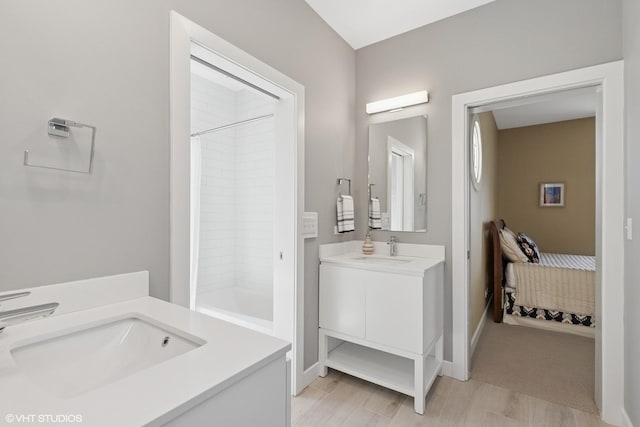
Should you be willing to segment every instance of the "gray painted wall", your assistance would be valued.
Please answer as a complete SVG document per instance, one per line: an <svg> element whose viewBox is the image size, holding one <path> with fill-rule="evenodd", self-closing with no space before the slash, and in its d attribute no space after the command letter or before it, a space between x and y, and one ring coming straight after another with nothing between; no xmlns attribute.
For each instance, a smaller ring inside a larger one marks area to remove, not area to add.
<svg viewBox="0 0 640 427"><path fill-rule="evenodd" d="M620 0L577 0L553 1L501 0L360 50L356 54L301 0L208 0L115 0L108 2L73 0L0 0L0 48L4 55L0 75L0 291L142 269L151 271L151 295L168 299L169 179L169 10L174 9L306 86L306 210L320 212L319 238L305 241L305 366L317 360L317 310L318 244L353 238L333 235L336 177L353 177L358 216L356 237L363 237L366 229L367 159L367 124L418 114L429 114L428 233L419 234L398 233L401 242L447 244L447 259L450 255L451 94L622 58ZM22 150L42 147L46 120L56 115L98 126L95 173L89 177L23 168ZM364 103L424 88L430 91L431 103L393 115L388 113L366 117ZM451 312L447 312L446 352L450 360ZM638 19L629 16L628 34L637 36ZM446 306L451 306L450 275L447 271ZM391 233L377 232L374 237L386 240ZM637 341L626 352L637 356ZM625 0L630 9L638 10L633 0Z"/></svg>
<svg viewBox="0 0 640 427"><path fill-rule="evenodd" d="M469 264L469 342L470 344L490 300L489 292L493 292L493 238L491 234L490 224L498 215L498 185L499 133L493 113L490 111L479 114L482 148L482 158L483 164L481 180L477 190L470 186L469 199L469 249L471 253Z"/></svg>
<svg viewBox="0 0 640 427"><path fill-rule="evenodd" d="M625 253L625 303L624 307L625 357L625 408L634 426L640 426L640 368L638 364L640 358L640 325L634 315L640 302L640 245L640 170L637 165L640 160L640 102L640 83L637 78L640 74L640 3L636 0L623 0L623 49L625 64L626 151L627 164L626 188L627 204L627 216L633 218L636 224L634 236L634 240L626 242Z"/></svg>
<svg viewBox="0 0 640 427"><path fill-rule="evenodd" d="M302 1L296 0L138 0L134 1L38 0L18 1L0 0L0 49L2 56L0 79L0 291L137 270L150 270L151 295L168 300L169 230L169 11L173 9L303 84L306 89L306 182L306 210L319 211L319 238L305 242L305 361L307 366L317 360L317 320L318 244L352 238L334 236L336 177L353 175L355 123L355 52ZM80 175L33 169L21 166L24 148L45 148L46 121L54 115L98 126L94 174Z"/></svg>
<svg viewBox="0 0 640 427"><path fill-rule="evenodd" d="M445 358L451 360L451 271L450 256L451 234L451 95L458 93L611 61L622 59L621 4L619 0L566 0L559 2L552 0L498 0L481 7L412 31L357 51L356 132L356 208L358 224L364 224L366 219L366 171L367 127L370 123L398 118L398 114L406 115L427 114L429 118L428 134L428 229L426 234L397 233L400 242L446 244L447 264L445 302ZM366 116L365 103L416 91L426 88L430 93L430 102L424 106L409 108L399 113L384 113L373 116ZM387 240L391 233L378 231L373 234L374 240ZM364 236L365 227L357 227L358 237Z"/></svg>

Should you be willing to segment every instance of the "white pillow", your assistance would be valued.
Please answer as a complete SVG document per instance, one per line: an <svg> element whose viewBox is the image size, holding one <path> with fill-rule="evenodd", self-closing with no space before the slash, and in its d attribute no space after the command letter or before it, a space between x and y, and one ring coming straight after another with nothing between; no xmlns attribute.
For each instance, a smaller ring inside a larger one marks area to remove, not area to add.
<svg viewBox="0 0 640 427"><path fill-rule="evenodd" d="M528 258L521 249L517 242L516 238L510 230L500 230L500 241L502 249L503 254L509 261L514 262L527 262L530 260Z"/></svg>
<svg viewBox="0 0 640 427"><path fill-rule="evenodd" d="M517 242L517 237L516 233L512 231L512 230L505 226L502 231L508 232L509 234L513 236L513 237Z"/></svg>

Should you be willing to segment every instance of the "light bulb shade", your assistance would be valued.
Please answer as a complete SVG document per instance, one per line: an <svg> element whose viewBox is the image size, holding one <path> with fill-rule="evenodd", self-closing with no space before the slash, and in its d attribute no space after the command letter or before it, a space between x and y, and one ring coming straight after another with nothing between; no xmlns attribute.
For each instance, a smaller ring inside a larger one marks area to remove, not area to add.
<svg viewBox="0 0 640 427"><path fill-rule="evenodd" d="M428 91L420 91L418 92L412 93L396 97L386 99L369 103L366 104L366 110L367 114L373 114L381 112L399 109L428 102Z"/></svg>

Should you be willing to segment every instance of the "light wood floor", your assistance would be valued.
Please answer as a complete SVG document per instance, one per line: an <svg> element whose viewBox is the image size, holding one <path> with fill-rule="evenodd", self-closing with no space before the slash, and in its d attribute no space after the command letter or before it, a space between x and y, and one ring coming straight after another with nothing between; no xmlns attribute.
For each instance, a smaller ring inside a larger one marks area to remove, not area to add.
<svg viewBox="0 0 640 427"><path fill-rule="evenodd" d="M292 401L292 425L297 426L447 426L565 426L574 427L607 426L597 416L478 381L461 382L447 377L437 379L426 400L426 411L423 417L413 412L413 398L406 396L336 371L330 371L328 376L316 380Z"/></svg>

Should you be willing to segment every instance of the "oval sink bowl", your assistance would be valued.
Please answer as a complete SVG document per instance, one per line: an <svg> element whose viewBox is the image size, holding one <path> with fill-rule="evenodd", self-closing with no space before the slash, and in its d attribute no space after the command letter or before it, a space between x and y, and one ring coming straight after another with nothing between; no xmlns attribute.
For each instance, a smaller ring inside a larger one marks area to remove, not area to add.
<svg viewBox="0 0 640 427"><path fill-rule="evenodd" d="M136 317L129 317L122 319L72 332L15 347L10 352L18 368L37 385L51 394L61 398L71 398L105 385L200 347L206 342L197 338L168 331L170 328Z"/></svg>
<svg viewBox="0 0 640 427"><path fill-rule="evenodd" d="M358 257L353 260L366 263L377 264L381 264L394 265L406 263L412 261L412 259L408 259L395 257L384 257L366 256Z"/></svg>

